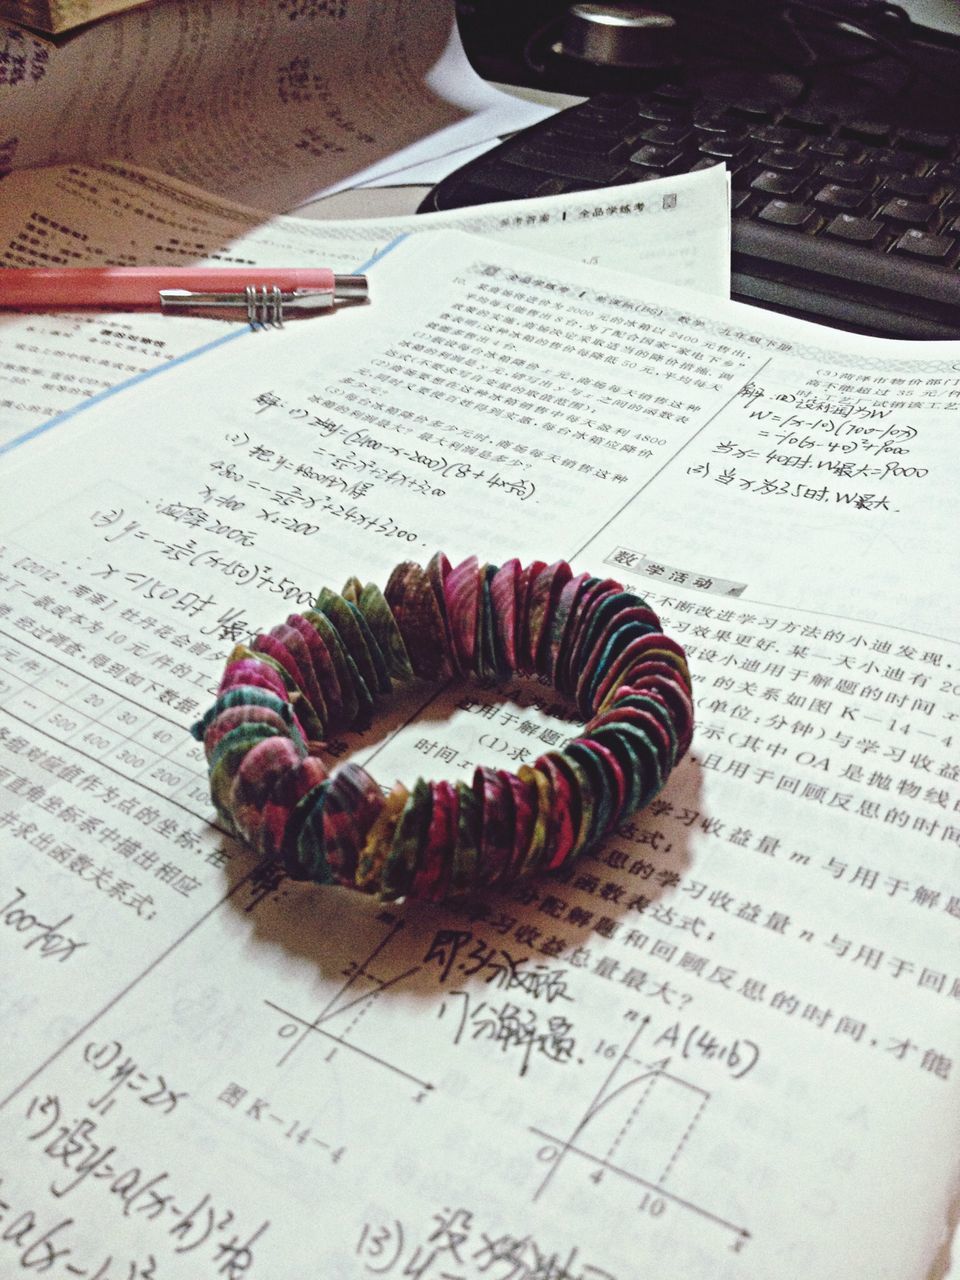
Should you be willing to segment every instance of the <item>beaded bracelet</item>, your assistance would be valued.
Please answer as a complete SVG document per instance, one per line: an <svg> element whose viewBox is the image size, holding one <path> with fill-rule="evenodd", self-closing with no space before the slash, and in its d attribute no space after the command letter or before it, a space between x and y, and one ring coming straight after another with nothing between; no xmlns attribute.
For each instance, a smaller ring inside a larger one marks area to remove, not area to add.
<svg viewBox="0 0 960 1280"><path fill-rule="evenodd" d="M474 556L454 567L438 552L425 568L407 561L395 567L384 590L351 577L340 594L324 588L311 608L231 652L215 704L191 731L204 744L215 807L228 828L260 855L280 860L290 877L349 886L387 900L408 896L437 901L564 868L657 794L689 746L693 722L688 669L682 647L661 632L658 618L643 600L612 580L574 573L565 562L481 565ZM437 682L455 676L503 680L514 674L544 676L559 693L573 697L586 724L578 737L515 772L477 766L471 783L417 780L410 790L399 781L386 796L366 770L349 761L330 775L318 755L325 735L370 727L377 699L417 678Z"/></svg>

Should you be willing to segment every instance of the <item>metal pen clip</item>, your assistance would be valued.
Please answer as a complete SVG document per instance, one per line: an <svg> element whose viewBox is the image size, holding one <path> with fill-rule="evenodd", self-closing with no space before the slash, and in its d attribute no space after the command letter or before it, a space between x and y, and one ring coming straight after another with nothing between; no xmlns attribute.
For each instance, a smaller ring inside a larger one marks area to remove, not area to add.
<svg viewBox="0 0 960 1280"><path fill-rule="evenodd" d="M199 292L182 289L165 289L158 291L162 310L243 310L252 328L271 326L282 327L286 312L310 313L330 308L340 301L365 300L368 296L367 277L360 275L335 275L333 289L299 288L285 291L277 286L246 286L242 292Z"/></svg>

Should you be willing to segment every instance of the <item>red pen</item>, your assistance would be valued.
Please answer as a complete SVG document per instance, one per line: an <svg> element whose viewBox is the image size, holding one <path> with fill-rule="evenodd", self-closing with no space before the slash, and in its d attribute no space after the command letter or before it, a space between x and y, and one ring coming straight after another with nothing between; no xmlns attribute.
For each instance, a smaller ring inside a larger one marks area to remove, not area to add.
<svg viewBox="0 0 960 1280"><path fill-rule="evenodd" d="M0 308L40 310L74 307L157 309L165 310L242 309L251 324L281 324L288 311L307 313L328 308L341 301L368 298L368 288L366 276L337 274L328 268L282 269L231 266L227 267L146 267L12 268L0 269Z"/></svg>

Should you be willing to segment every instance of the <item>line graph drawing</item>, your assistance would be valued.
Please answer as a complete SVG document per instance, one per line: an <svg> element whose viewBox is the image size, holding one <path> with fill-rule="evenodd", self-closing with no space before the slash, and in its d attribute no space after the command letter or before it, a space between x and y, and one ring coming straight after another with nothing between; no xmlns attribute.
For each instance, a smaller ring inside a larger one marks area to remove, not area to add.
<svg viewBox="0 0 960 1280"><path fill-rule="evenodd" d="M345 979L313 1018L307 1018L268 999L263 1002L267 1008L284 1019L278 1030L279 1038L288 1043L276 1064L281 1069L304 1043L319 1037L329 1045L328 1062L341 1048L415 1085L423 1097L435 1089L432 1083L350 1039L385 991L396 988L419 972L422 966L416 964L386 978L379 976L371 969L375 962L382 957L403 926L403 920L393 920L384 935L362 959L350 965L345 973Z"/></svg>
<svg viewBox="0 0 960 1280"><path fill-rule="evenodd" d="M545 1195L563 1165L573 1160L588 1165L590 1178L597 1186L609 1177L622 1187L642 1189L642 1207L649 1216L659 1217L670 1203L732 1234L732 1249L740 1250L751 1236L745 1228L683 1194L667 1182L682 1174L684 1151L710 1104L711 1092L669 1071L670 1058L645 1063L632 1055L641 1031L639 1027L608 1073L597 1092L566 1139L532 1126L530 1132L543 1141L537 1156L548 1167L533 1196L535 1202Z"/></svg>

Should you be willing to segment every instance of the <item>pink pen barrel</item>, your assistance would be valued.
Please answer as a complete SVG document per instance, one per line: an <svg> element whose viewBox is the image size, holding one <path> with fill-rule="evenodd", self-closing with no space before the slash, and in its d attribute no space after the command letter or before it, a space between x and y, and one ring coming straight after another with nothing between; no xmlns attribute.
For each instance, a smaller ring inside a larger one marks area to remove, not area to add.
<svg viewBox="0 0 960 1280"><path fill-rule="evenodd" d="M39 268L0 268L0 307L38 310L59 307L119 307L160 308L159 292L165 289L181 289L202 293L242 293L247 286L278 287L285 292L300 288L333 292L336 278L333 271L325 268L303 269L228 266L223 267Z"/></svg>

